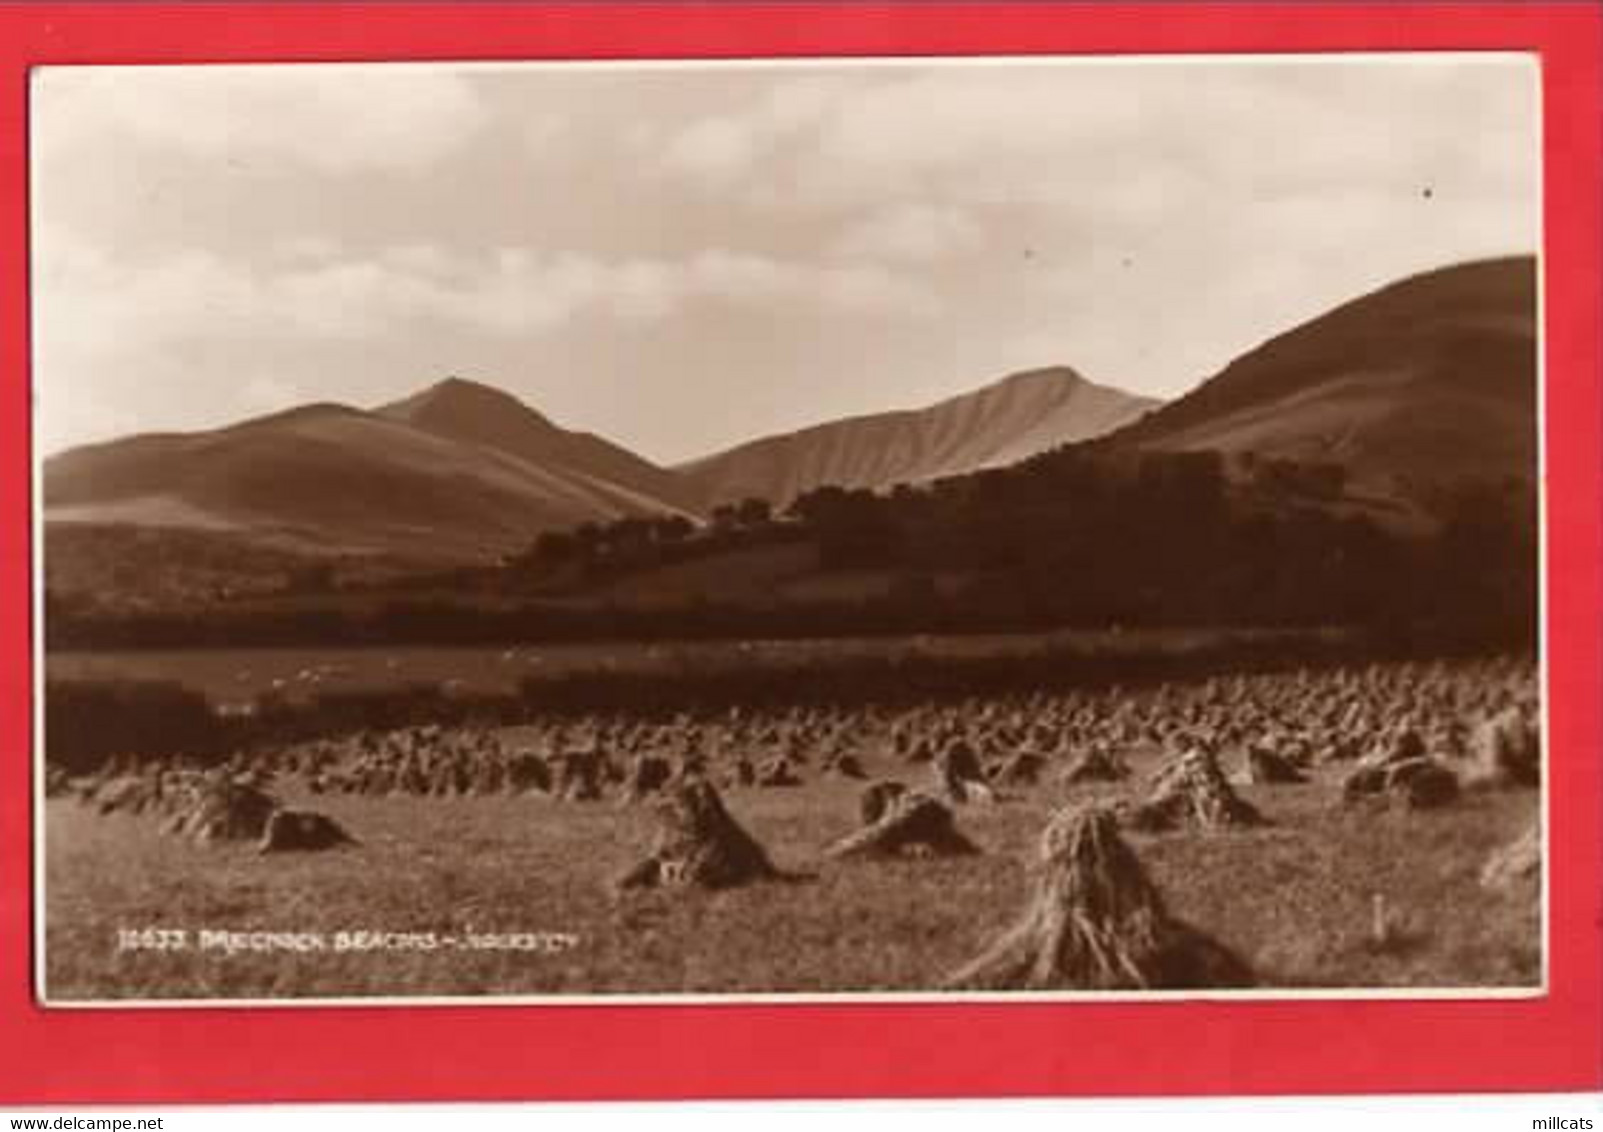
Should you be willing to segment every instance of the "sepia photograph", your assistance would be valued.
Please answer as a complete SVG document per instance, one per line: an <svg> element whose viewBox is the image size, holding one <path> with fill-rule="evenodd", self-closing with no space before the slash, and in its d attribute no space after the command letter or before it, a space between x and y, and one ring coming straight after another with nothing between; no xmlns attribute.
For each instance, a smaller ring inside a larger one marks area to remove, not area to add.
<svg viewBox="0 0 1603 1132"><path fill-rule="evenodd" d="M41 66L31 72L28 113L36 612L35 977L46 1006L596 1001L1529 997L1547 989L1540 71L1532 55L1395 53L584 62Z"/></svg>

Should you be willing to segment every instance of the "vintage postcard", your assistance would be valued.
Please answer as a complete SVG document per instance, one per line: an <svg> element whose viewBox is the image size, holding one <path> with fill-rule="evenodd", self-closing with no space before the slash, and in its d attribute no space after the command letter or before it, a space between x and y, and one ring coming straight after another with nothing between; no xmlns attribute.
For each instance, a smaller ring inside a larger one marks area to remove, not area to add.
<svg viewBox="0 0 1603 1132"><path fill-rule="evenodd" d="M1544 988L1539 70L1528 55L1423 53L803 62L42 67L31 80L32 267L41 633L39 990L49 1004L666 996L1532 994Z"/></svg>
<svg viewBox="0 0 1603 1132"><path fill-rule="evenodd" d="M13 549L0 563L0 907L0 1097L138 1102L1469 1092L1595 1088L1603 1058L1603 702L1603 374L1603 154L1596 148L1603 14L1576 4L1303 5L296 5L0 5L0 499Z"/></svg>

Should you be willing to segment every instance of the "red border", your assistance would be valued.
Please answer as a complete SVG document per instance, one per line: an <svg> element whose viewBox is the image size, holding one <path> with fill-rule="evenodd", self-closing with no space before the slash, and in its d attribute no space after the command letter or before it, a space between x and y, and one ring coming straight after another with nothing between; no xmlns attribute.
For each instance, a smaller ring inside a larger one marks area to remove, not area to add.
<svg viewBox="0 0 1603 1132"><path fill-rule="evenodd" d="M1600 10L1592 4L741 5L539 6L474 4L17 5L0 8L0 480L0 737L0 1064L0 1101L100 1102L950 1095L1283 1093L1596 1089L1603 1081L1600 927L1603 922L1600 726L1600 309ZM1552 994L1530 1001L1174 1004L605 1006L391 1009L41 1011L30 992L28 439L25 117L27 68L43 63L394 59L1333 50L1518 49L1541 53L1546 115L1546 285L1552 781Z"/></svg>

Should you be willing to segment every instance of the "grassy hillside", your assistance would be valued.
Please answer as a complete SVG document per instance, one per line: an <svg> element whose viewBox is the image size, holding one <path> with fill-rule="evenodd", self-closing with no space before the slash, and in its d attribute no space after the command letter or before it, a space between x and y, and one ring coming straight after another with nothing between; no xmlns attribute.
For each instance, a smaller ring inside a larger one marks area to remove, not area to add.
<svg viewBox="0 0 1603 1132"><path fill-rule="evenodd" d="M1404 496L1418 496L1464 476L1536 478L1537 319L1535 259L1519 257L1449 267L1407 279L1343 305L1248 352L1191 392L1109 438L1111 445L1170 451L1213 450L1228 454L1343 464L1354 480Z"/></svg>
<svg viewBox="0 0 1603 1132"><path fill-rule="evenodd" d="M709 505L734 503L754 496L781 508L822 485L880 490L1007 465L1053 448L1107 434L1155 407L1158 401L1092 383L1065 367L1018 373L981 389L924 408L853 417L758 439L680 466L679 471L698 488Z"/></svg>

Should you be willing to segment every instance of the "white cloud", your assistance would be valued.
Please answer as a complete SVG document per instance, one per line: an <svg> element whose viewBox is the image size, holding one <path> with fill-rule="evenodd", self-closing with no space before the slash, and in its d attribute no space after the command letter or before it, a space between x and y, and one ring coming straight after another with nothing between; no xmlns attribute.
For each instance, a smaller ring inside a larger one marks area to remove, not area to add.
<svg viewBox="0 0 1603 1132"><path fill-rule="evenodd" d="M217 67L47 67L35 72L31 94L39 152L44 159L91 160L95 151L126 137L184 156L223 162L258 173L274 173L287 166L321 172L400 171L428 166L469 141L488 115L470 83L449 72L390 66L349 67L276 65Z"/></svg>
<svg viewBox="0 0 1603 1132"><path fill-rule="evenodd" d="M842 230L831 245L834 253L842 258L917 263L926 263L973 250L983 242L983 228L965 211L957 208L918 204L903 204L878 210Z"/></svg>
<svg viewBox="0 0 1603 1132"><path fill-rule="evenodd" d="M337 242L326 237L306 234L277 239L271 244L270 251L273 256L284 261L302 263L323 262L336 258L340 250Z"/></svg>
<svg viewBox="0 0 1603 1132"><path fill-rule="evenodd" d="M399 375L476 366L492 380L529 381L543 403L624 441L681 453L752 429L937 398L1015 367L1059 361L1138 390L1175 393L1233 355L1327 306L1414 270L1536 246L1535 110L1530 68L1460 58L1448 65L1343 61L824 65L815 68L509 69L492 77L436 67L43 69L35 87L38 351L43 397L75 441L113 430L209 423L292 396L288 384L358 403L394 392ZM661 391L694 386L730 410L708 415ZM760 393L739 385L751 371L765 374ZM879 373L870 399L855 374Z"/></svg>
<svg viewBox="0 0 1603 1132"><path fill-rule="evenodd" d="M695 182L711 186L727 184L746 174L760 156L762 121L732 117L713 117L699 120L668 141L661 158L662 167L670 172L682 175Z"/></svg>
<svg viewBox="0 0 1603 1132"><path fill-rule="evenodd" d="M331 257L322 245L316 257L272 257L258 264L232 264L208 252L188 250L148 264L123 263L61 229L43 229L36 244L36 351L42 387L92 390L117 376L159 371L195 345L221 341L243 355L253 343L384 341L436 332L517 339L538 336L583 318L659 321L706 302L746 307L815 307L837 316L926 317L936 312L939 300L925 285L880 266L789 261L713 247L681 260L609 260L573 253L544 256L512 247L488 256L453 254L429 244L398 246L366 258ZM244 387L244 397L255 406L283 400L288 386L257 381Z"/></svg>
<svg viewBox="0 0 1603 1132"><path fill-rule="evenodd" d="M686 265L681 284L688 295L713 297L729 303L782 304L818 304L839 313L852 312L896 316L928 316L936 312L938 300L923 284L881 267L787 262L757 255L714 249L698 253Z"/></svg>
<svg viewBox="0 0 1603 1132"><path fill-rule="evenodd" d="M756 311L793 313L800 324L814 311L840 331L854 322L875 327L936 315L940 297L922 283L877 265L796 261L712 247L685 259L605 260L575 253L547 256L512 248L490 256L449 253L429 245L399 246L366 258L270 256L255 264L229 263L212 253L190 250L145 265L119 261L63 231L41 231L36 247L35 370L40 397L39 436L46 450L142 428L190 427L288 407L305 399L306 390L341 375L318 366L318 357L395 356L397 343L417 343L419 357L436 356L444 366L497 348L526 349L559 332L604 337L624 326L717 325L717 308L733 308L736 320ZM166 406L154 426L144 421L152 401Z"/></svg>
<svg viewBox="0 0 1603 1132"><path fill-rule="evenodd" d="M1004 66L985 64L843 74L799 88L783 83L748 109L690 121L665 139L658 171L705 190L733 194L749 207L839 211L912 201L935 206L1028 206L1095 221L1149 223L1186 200L1231 197L1245 204L1286 194L1329 195L1346 187L1448 180L1491 212L1528 193L1529 154L1520 149L1534 118L1534 88L1527 68L1509 60L1315 63L1292 57L1247 65L1234 61Z"/></svg>
<svg viewBox="0 0 1603 1132"><path fill-rule="evenodd" d="M677 124L661 134L640 128L630 134L630 144L636 148L655 146L654 168L659 174L682 179L704 190L723 192L738 187L755 198L770 198L784 193L781 185L754 179L772 162L793 160L812 149L809 140L867 83L861 76L833 75L783 79L774 83L760 100L737 111L726 111Z"/></svg>

